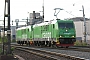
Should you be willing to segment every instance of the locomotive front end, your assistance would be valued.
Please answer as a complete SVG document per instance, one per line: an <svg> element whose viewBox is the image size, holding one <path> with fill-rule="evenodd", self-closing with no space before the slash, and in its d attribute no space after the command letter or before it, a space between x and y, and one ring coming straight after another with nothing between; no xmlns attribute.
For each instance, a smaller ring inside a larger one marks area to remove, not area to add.
<svg viewBox="0 0 90 60"><path fill-rule="evenodd" d="M75 41L76 41L76 36L75 27L73 21L65 21L61 22L58 22L58 33L59 31L58 35L59 37L57 39L59 43L59 44L56 45L68 47L70 46L73 46Z"/></svg>

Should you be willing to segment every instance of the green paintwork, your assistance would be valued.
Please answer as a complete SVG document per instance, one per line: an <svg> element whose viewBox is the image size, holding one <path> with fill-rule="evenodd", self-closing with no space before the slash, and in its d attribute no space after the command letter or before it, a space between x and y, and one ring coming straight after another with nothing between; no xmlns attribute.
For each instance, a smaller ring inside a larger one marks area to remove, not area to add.
<svg viewBox="0 0 90 60"><path fill-rule="evenodd" d="M36 24L38 25L28 26L27 28L19 30L16 31L16 35L17 39L21 39L21 40L25 39L29 39L32 40L32 38L57 38L55 39L59 38L76 38L76 33L74 24L72 20L56 20L56 22L50 24L44 25ZM58 23L72 23L73 24L73 28L63 28L63 29L59 27ZM67 30L67 31L66 32L66 30ZM23 35L24 35L24 36L23 37ZM61 36L62 37L60 37L60 36Z"/></svg>
<svg viewBox="0 0 90 60"><path fill-rule="evenodd" d="M20 29L19 27L16 31L16 39L18 40L22 40L22 41L24 40L28 40L32 39L32 35L31 26L27 26L25 27Z"/></svg>
<svg viewBox="0 0 90 60"><path fill-rule="evenodd" d="M71 28L72 29L66 28L62 29L58 27L58 23L60 22L61 23L72 23L74 25L73 21L69 20L56 20L58 21L54 24L45 25L41 26L37 26L33 28L34 30L34 38L48 38L46 37L53 38L57 38L61 36L63 36L60 38L72 38L72 36L76 37L76 33L75 35L76 31L75 33L75 27ZM67 29L69 33L66 32ZM45 35L45 36L44 37L44 35Z"/></svg>

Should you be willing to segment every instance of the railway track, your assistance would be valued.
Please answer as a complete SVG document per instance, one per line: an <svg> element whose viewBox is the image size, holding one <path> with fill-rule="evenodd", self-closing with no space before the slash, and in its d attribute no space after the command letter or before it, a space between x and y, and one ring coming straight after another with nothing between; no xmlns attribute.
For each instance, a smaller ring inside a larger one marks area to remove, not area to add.
<svg viewBox="0 0 90 60"><path fill-rule="evenodd" d="M56 49L63 50L68 50L77 51L86 52L90 52L90 48L86 48L76 47L71 47L69 48L58 48Z"/></svg>
<svg viewBox="0 0 90 60"><path fill-rule="evenodd" d="M86 48L82 46L78 47L79 46L75 47L64 48L58 47L40 47L34 46L32 47L38 48L43 48L52 49L65 50L77 51L84 52L90 52L90 47L86 47ZM29 46L31 47L33 46Z"/></svg>
<svg viewBox="0 0 90 60"><path fill-rule="evenodd" d="M47 59L58 60L62 59L65 60L63 59L68 60L88 60L88 59L77 57L65 54L54 52L49 51L45 50L38 49L36 48L32 48L20 46L17 46L16 49L26 52L31 53L37 55L41 57L43 57Z"/></svg>
<svg viewBox="0 0 90 60"><path fill-rule="evenodd" d="M40 48L44 48L53 49L64 50L68 50L77 51L86 52L90 52L90 47L77 46L73 47L75 46L67 48L55 47L37 47Z"/></svg>
<svg viewBox="0 0 90 60"><path fill-rule="evenodd" d="M86 52L90 52L90 47L88 46L84 47L86 46L75 46L67 48L55 47L45 47L35 46L31 46L29 47L41 48L53 49L64 50L68 50L77 51ZM13 44L13 46L15 45L18 46L22 46L18 44ZM26 47L28 46L24 45L22 45Z"/></svg>

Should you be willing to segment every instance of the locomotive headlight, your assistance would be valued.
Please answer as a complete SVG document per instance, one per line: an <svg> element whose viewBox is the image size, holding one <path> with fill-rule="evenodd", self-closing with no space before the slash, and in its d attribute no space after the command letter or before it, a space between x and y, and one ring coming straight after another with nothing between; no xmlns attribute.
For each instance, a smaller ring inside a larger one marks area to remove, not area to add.
<svg viewBox="0 0 90 60"><path fill-rule="evenodd" d="M74 37L73 35L72 37Z"/></svg>
<svg viewBox="0 0 90 60"><path fill-rule="evenodd" d="M60 37L62 37L61 35Z"/></svg>
<svg viewBox="0 0 90 60"><path fill-rule="evenodd" d="M67 31L67 30L66 29L66 31Z"/></svg>

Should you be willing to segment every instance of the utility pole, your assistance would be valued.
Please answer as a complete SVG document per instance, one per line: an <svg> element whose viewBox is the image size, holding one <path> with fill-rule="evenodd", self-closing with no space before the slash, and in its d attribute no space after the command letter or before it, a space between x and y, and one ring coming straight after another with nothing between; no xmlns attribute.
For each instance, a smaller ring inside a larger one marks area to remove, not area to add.
<svg viewBox="0 0 90 60"><path fill-rule="evenodd" d="M5 0L5 5L4 18L4 32L5 30L5 17L9 18L8 19L8 23L7 36L8 40L7 45L8 46L7 49L7 54L11 54L11 31L10 26L11 28L10 23L10 0ZM6 4L7 2L7 7L8 13L6 15ZM5 31L4 34L5 36Z"/></svg>
<svg viewBox="0 0 90 60"><path fill-rule="evenodd" d="M15 19L16 24L16 28L17 30L18 26L19 19Z"/></svg>
<svg viewBox="0 0 90 60"><path fill-rule="evenodd" d="M27 20L27 27L29 25L28 22L29 18L28 20L28 16L27 19L21 19L23 20Z"/></svg>
<svg viewBox="0 0 90 60"><path fill-rule="evenodd" d="M42 5L43 11L43 22L44 20L44 0L43 1L43 7Z"/></svg>
<svg viewBox="0 0 90 60"><path fill-rule="evenodd" d="M11 31L10 26L11 28L10 23L10 0L8 0L8 28L7 32L8 42L8 48L7 53L10 54L11 54Z"/></svg>
<svg viewBox="0 0 90 60"><path fill-rule="evenodd" d="M5 17L7 17L6 14L6 2L7 2L9 1L5 0L5 4L4 13L4 28L3 33L4 31L3 35L4 35L2 38L3 45L2 48L3 51L2 52L4 55L4 44L5 32Z"/></svg>
<svg viewBox="0 0 90 60"><path fill-rule="evenodd" d="M84 24L84 42L86 42L86 23L84 11L84 6L82 5L83 12Z"/></svg>
<svg viewBox="0 0 90 60"><path fill-rule="evenodd" d="M26 20L27 20L27 27L29 25L28 22L28 16Z"/></svg>
<svg viewBox="0 0 90 60"><path fill-rule="evenodd" d="M84 36L84 42L86 42L86 36L87 38L86 34L87 35L86 31L87 33L86 28L86 23L84 10L84 6L82 4L82 10L78 10L80 11L84 12L83 13L84 25L84 34L83 32ZM74 3L73 7L75 5Z"/></svg>
<svg viewBox="0 0 90 60"><path fill-rule="evenodd" d="M84 24L84 34L83 32L84 36L84 42L86 42L86 23L84 10L84 6L82 4L82 10L78 10L83 12L83 16Z"/></svg>

